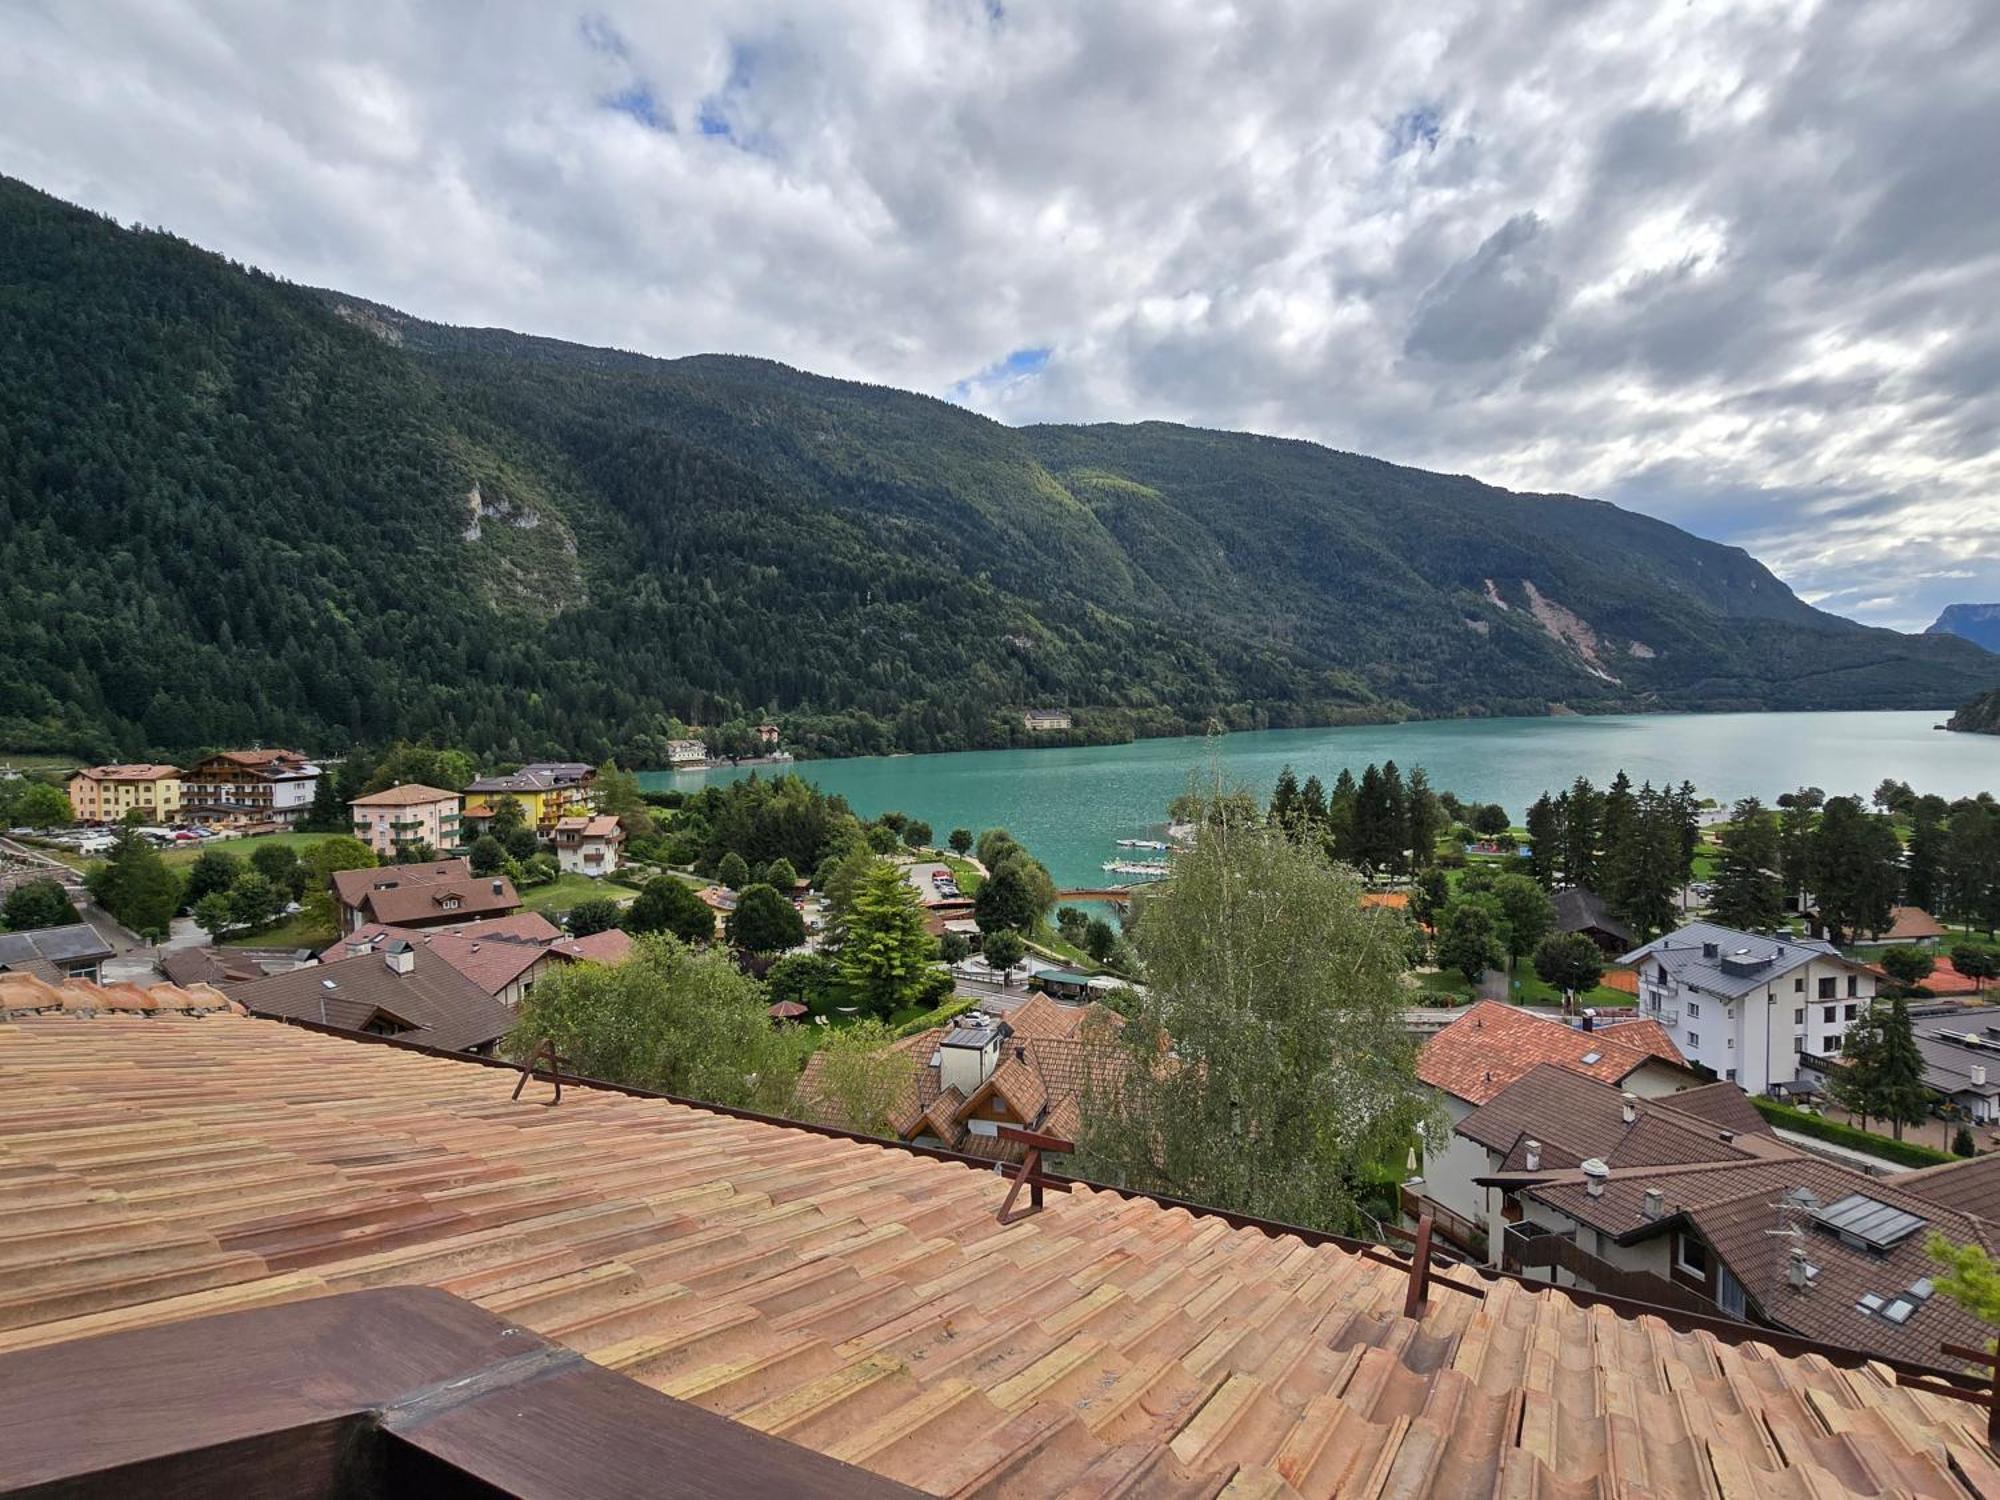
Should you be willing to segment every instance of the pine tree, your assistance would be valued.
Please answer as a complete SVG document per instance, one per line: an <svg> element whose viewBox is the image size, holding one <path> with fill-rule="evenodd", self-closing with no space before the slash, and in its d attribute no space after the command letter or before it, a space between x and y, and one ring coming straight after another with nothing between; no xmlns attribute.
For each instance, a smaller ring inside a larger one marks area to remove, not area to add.
<svg viewBox="0 0 2000 1500"><path fill-rule="evenodd" d="M1297 777L1288 763L1280 771L1269 807L1268 815L1270 823L1288 834L1296 835L1301 829L1301 793Z"/></svg>
<svg viewBox="0 0 2000 1500"><path fill-rule="evenodd" d="M1943 891L1947 838L1946 827L1940 819L1927 815L1920 806L1910 834L1904 871L1903 898L1905 903L1931 913L1939 910Z"/></svg>
<svg viewBox="0 0 2000 1500"><path fill-rule="evenodd" d="M1768 931L1776 928L1783 918L1782 889L1777 871L1779 861L1777 822L1755 797L1739 800L1732 810L1732 824L1721 836L1722 855L1711 903L1713 919L1724 926L1750 931Z"/></svg>
<svg viewBox="0 0 2000 1500"><path fill-rule="evenodd" d="M897 868L879 860L867 872L853 896L846 918L838 960L843 986L855 1003L872 1013L886 1018L921 995L929 979L935 950L916 893Z"/></svg>
<svg viewBox="0 0 2000 1500"><path fill-rule="evenodd" d="M1562 862L1564 883L1569 886L1596 890L1600 881L1599 853L1603 811L1603 798L1587 778L1579 777L1559 801L1564 840Z"/></svg>
<svg viewBox="0 0 2000 1500"><path fill-rule="evenodd" d="M1825 803L1812 837L1810 858L1817 875L1818 912L1832 942L1841 943L1846 935L1880 931L1887 927L1901 880L1901 846L1887 817L1867 812L1856 797L1836 797Z"/></svg>
<svg viewBox="0 0 2000 1500"><path fill-rule="evenodd" d="M1882 1021L1876 1071L1876 1115L1891 1122L1894 1138L1901 1141L1905 1126L1920 1124L1927 1118L1930 1095L1923 1082L1925 1060L1915 1041L1907 1000L1898 994L1891 1002L1889 1013Z"/></svg>
<svg viewBox="0 0 2000 1500"><path fill-rule="evenodd" d="M1557 802L1545 791L1527 810L1525 824L1530 843L1530 867L1535 879L1546 889L1552 891L1559 886L1564 835L1562 814Z"/></svg>
<svg viewBox="0 0 2000 1500"><path fill-rule="evenodd" d="M1419 765L1411 770L1407 786L1407 832L1412 870L1422 870L1431 866L1437 858L1437 842L1444 830L1445 821L1440 799L1430 785L1426 771Z"/></svg>

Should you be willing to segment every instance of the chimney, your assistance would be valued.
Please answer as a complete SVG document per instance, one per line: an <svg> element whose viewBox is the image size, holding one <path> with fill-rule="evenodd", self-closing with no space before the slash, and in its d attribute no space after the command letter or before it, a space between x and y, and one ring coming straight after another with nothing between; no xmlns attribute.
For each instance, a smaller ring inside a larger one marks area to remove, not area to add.
<svg viewBox="0 0 2000 1500"><path fill-rule="evenodd" d="M1975 1087L1984 1087L1987 1082L1987 1069L1983 1063L1975 1063L1970 1066L1970 1082Z"/></svg>
<svg viewBox="0 0 2000 1500"><path fill-rule="evenodd" d="M1663 1192L1658 1188L1647 1188L1644 1193L1643 1214L1649 1220L1656 1220L1662 1215L1664 1205Z"/></svg>
<svg viewBox="0 0 2000 1500"><path fill-rule="evenodd" d="M1528 1172L1535 1172L1541 1169L1541 1144L1538 1140L1530 1139L1524 1142L1525 1156L1525 1167Z"/></svg>
<svg viewBox="0 0 2000 1500"><path fill-rule="evenodd" d="M383 951L386 966L390 971L399 975L408 975L414 972L414 949L407 940L397 939L386 946Z"/></svg>
<svg viewBox="0 0 2000 1500"><path fill-rule="evenodd" d="M1793 1290L1803 1293L1811 1289L1812 1269L1802 1248L1795 1247L1790 1250L1787 1279Z"/></svg>
<svg viewBox="0 0 2000 1500"><path fill-rule="evenodd" d="M493 879L491 886L492 894L497 896L503 893L504 880L500 879Z"/></svg>
<svg viewBox="0 0 2000 1500"><path fill-rule="evenodd" d="M1609 1169L1603 1160L1595 1158L1584 1161L1581 1168L1585 1176L1586 1192L1593 1198L1602 1198L1605 1182L1608 1177Z"/></svg>
<svg viewBox="0 0 2000 1500"><path fill-rule="evenodd" d="M1720 1132L1720 1139L1725 1144L1733 1142L1736 1135L1736 1131L1725 1129Z"/></svg>
<svg viewBox="0 0 2000 1500"><path fill-rule="evenodd" d="M1621 1110L1623 1122L1628 1125L1632 1124L1636 1121L1638 1112L1638 1098L1632 1091L1624 1091L1621 1096Z"/></svg>
<svg viewBox="0 0 2000 1500"><path fill-rule="evenodd" d="M1707 959L1715 959L1719 957L1719 944L1712 942L1704 942L1702 946L1703 957Z"/></svg>

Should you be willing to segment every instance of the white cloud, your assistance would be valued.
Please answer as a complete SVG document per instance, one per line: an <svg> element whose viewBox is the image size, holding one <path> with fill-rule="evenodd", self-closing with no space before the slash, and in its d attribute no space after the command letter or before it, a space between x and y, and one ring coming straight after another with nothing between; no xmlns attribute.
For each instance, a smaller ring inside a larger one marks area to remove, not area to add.
<svg viewBox="0 0 2000 1500"><path fill-rule="evenodd" d="M1663 7L1648 0L1444 0L1421 11L1364 3L1132 0L748 0L677 5L270 4L107 2L11 8L0 22L0 162L34 184L126 219L155 223L296 280L339 287L445 321L508 326L668 355L722 349L949 395L1011 421L1165 418L1273 431L1520 486L1603 494L1752 548L1802 590L1873 621L1920 625L1945 601L2000 591L2000 200L1979 152L2000 135L2000 8L1979 0Z"/></svg>

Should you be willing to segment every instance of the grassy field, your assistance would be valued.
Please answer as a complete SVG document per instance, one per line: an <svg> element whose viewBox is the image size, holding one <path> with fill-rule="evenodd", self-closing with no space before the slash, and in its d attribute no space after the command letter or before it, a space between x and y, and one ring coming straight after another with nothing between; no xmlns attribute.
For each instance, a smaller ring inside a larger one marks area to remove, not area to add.
<svg viewBox="0 0 2000 1500"><path fill-rule="evenodd" d="M551 883L521 891L523 909L542 913L565 912L588 899L607 898L622 904L628 903L637 893L630 888L611 880L565 873Z"/></svg>
<svg viewBox="0 0 2000 1500"><path fill-rule="evenodd" d="M239 946L281 948L294 947L320 949L333 942L339 934L334 930L316 925L308 915L302 913L276 925L225 939L223 946Z"/></svg>
<svg viewBox="0 0 2000 1500"><path fill-rule="evenodd" d="M322 833L279 833L252 837L173 846L160 850L162 859L169 867L182 870L193 864L206 849L222 849L246 864L254 848L264 845L285 845L300 851L333 835ZM88 856L58 847L37 845L37 850L82 871L102 859L101 855Z"/></svg>
<svg viewBox="0 0 2000 1500"><path fill-rule="evenodd" d="M29 753L17 753L0 751L0 766L9 766L24 772L66 774L78 768L80 764L77 758Z"/></svg>
<svg viewBox="0 0 2000 1500"><path fill-rule="evenodd" d="M1561 993L1542 981L1528 964L1523 963L1511 977L1518 986L1510 997L1517 1003L1541 1006L1559 1006L1562 999ZM1451 971L1438 973L1422 972L1414 976L1421 990L1471 999L1475 991L1461 973ZM1601 1008L1630 1008L1636 1003L1632 995L1602 985L1580 996L1580 1004Z"/></svg>

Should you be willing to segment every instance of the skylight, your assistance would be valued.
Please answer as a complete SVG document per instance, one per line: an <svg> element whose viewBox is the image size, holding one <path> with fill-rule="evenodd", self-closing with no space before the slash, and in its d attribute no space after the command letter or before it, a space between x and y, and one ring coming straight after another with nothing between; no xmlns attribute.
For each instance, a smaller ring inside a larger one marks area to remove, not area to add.
<svg viewBox="0 0 2000 1500"><path fill-rule="evenodd" d="M1581 1059L1581 1063L1585 1065L1594 1065L1601 1060L1602 1054L1597 1051L1591 1051L1584 1054Z"/></svg>

